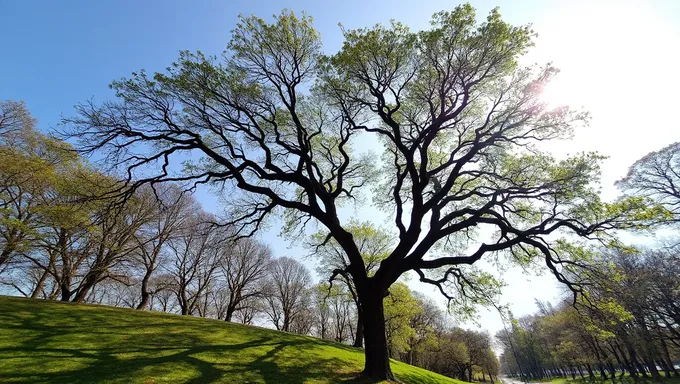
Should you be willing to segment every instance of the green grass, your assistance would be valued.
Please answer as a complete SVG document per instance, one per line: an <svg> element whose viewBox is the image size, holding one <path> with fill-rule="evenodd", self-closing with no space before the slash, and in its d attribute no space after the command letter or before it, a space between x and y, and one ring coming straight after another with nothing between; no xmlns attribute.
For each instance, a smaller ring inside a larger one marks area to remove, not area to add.
<svg viewBox="0 0 680 384"><path fill-rule="evenodd" d="M363 351L351 347L308 337L207 319L99 306L52 302L0 296L0 383L277 383L354 383L363 365ZM399 381L413 384L462 383L437 374L399 362L392 362L392 368Z"/></svg>
<svg viewBox="0 0 680 384"><path fill-rule="evenodd" d="M559 377L554 377L549 379L548 378L538 379L528 379L527 381L531 383L535 382L536 383L543 383L560 384L564 383L568 380L572 380L570 379Z"/></svg>

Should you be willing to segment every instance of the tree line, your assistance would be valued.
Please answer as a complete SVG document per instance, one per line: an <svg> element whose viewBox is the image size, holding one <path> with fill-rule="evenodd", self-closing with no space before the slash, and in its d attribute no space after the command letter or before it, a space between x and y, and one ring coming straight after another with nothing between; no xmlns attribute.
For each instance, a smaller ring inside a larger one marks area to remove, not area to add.
<svg viewBox="0 0 680 384"><path fill-rule="evenodd" d="M677 367L680 359L680 245L674 235L680 218L680 143L674 143L657 151L651 152L633 164L626 176L617 183L627 194L645 197L665 208L665 214L658 218L658 224L667 229L668 237L657 239L652 245L632 247L620 244L615 247L598 247L579 250L582 266L571 272L570 280L578 283L584 289L575 300L562 303L555 308L548 304L539 303L540 311L534 315L512 320L509 329L499 332L495 337L503 344L502 365L506 373L535 380L557 376L601 377L615 382L627 374L635 379L648 378L659 381L664 377L680 377L680 371Z"/></svg>
<svg viewBox="0 0 680 384"><path fill-rule="evenodd" d="M538 303L540 309L537 314L511 320L509 327L497 333L496 338L502 346L501 364L505 373L526 379L538 380L555 377L577 377L593 379L597 376L615 383L627 374L634 379L647 378L660 381L662 377L680 377L680 370L676 368L680 360L680 306L680 291L678 287L680 272L680 253L677 247L638 253L604 252L596 255L602 269L588 277L592 285L587 295L578 299L575 307L570 299L555 307L547 303Z"/></svg>

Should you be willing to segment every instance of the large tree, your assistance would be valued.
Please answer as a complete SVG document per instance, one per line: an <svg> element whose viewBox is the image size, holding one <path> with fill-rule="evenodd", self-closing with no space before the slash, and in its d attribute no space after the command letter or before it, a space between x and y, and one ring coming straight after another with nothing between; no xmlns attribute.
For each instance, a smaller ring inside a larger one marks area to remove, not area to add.
<svg viewBox="0 0 680 384"><path fill-rule="evenodd" d="M599 199L596 185L601 157L590 152L559 160L541 151L538 142L569 137L574 126L587 122L587 114L564 107L552 109L540 100L541 89L557 72L553 66L522 68L517 61L532 44L533 33L527 26L515 27L503 21L496 9L480 24L470 4L434 15L430 29L414 33L401 23L344 31L345 41L338 54L323 56L320 38L310 18L285 11L269 23L257 17L242 17L233 32L227 50L221 58L186 52L164 72L149 76L143 70L112 84L118 98L99 105L88 102L77 107L78 115L65 121L84 152L100 152L101 158L128 171L128 191L146 183L173 181L216 184L229 194L231 220L240 236L252 235L271 215L282 214L288 233L296 234L310 222L323 226L348 256L347 273L351 275L362 307L366 358L363 375L376 379L393 378L388 359L383 300L389 288L404 272L415 271L423 282L436 285L450 299L473 291L476 280L466 274L466 267L488 254L507 250L511 260L542 260L560 281L567 282L560 268L570 260L559 255L556 239L572 235L599 239L610 229L639 225L647 216L640 198L605 204ZM392 215L397 241L374 274L369 276L357 242L339 215L343 203L364 201L373 184L373 201ZM356 150L357 138L383 147L381 160ZM475 232L482 227L493 229L493 238L475 238Z"/></svg>

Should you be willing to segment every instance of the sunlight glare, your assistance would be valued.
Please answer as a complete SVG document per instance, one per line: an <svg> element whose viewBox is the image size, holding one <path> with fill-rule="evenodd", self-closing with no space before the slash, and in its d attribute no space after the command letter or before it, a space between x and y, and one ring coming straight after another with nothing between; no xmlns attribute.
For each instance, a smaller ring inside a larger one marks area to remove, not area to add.
<svg viewBox="0 0 680 384"><path fill-rule="evenodd" d="M558 75L557 77L553 79L550 83L546 84L541 92L540 99L543 103L544 101L550 109L567 105L568 106L573 106L577 101L579 91L577 83L565 81L563 76Z"/></svg>

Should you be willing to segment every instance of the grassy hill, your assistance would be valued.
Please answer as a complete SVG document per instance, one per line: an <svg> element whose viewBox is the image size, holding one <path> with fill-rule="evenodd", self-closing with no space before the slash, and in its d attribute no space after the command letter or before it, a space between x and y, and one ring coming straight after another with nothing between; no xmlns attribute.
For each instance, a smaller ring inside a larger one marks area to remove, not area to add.
<svg viewBox="0 0 680 384"><path fill-rule="evenodd" d="M354 383L363 365L363 351L347 346L308 337L207 319L99 306L52 302L0 296L0 383L277 383ZM428 371L399 362L392 362L393 371L400 381L413 384L461 383Z"/></svg>

